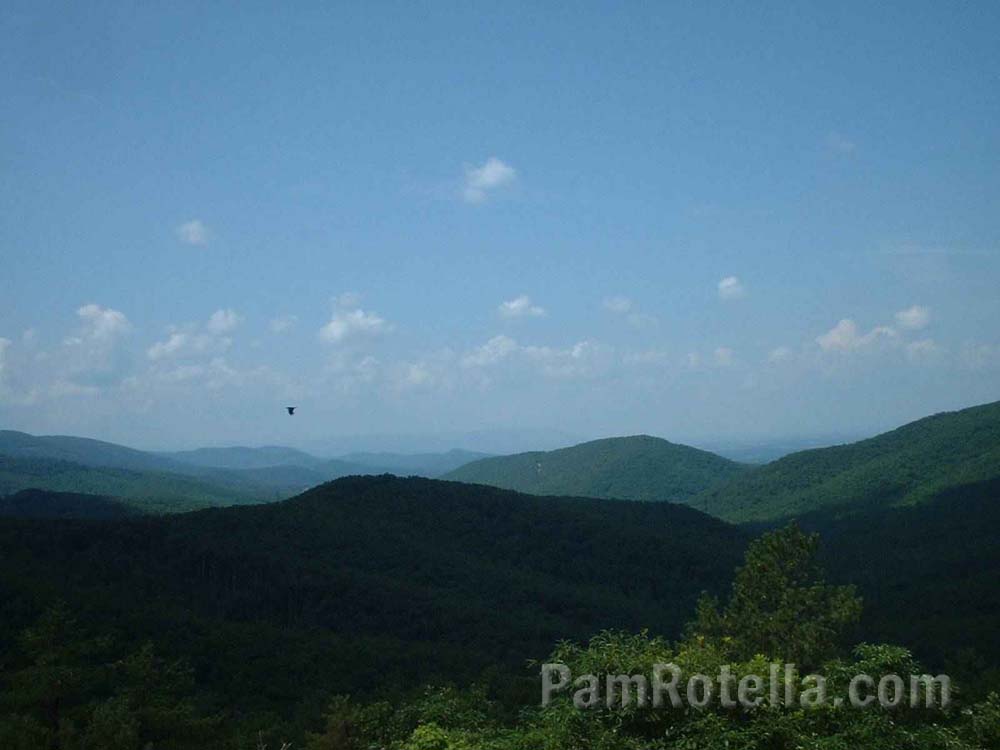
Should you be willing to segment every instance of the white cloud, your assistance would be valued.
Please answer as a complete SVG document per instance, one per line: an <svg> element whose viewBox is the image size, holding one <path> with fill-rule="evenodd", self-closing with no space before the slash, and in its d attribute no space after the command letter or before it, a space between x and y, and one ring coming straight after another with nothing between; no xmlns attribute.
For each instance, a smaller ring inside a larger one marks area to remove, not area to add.
<svg viewBox="0 0 1000 750"><path fill-rule="evenodd" d="M103 308L96 304L91 303L77 309L77 315L83 323L83 331L82 336L86 338L106 341L127 333L131 329L131 325L126 316L119 311L109 308Z"/></svg>
<svg viewBox="0 0 1000 750"><path fill-rule="evenodd" d="M618 314L625 314L631 312L633 308L633 303L630 298L623 296L614 296L603 299L603 307L609 311Z"/></svg>
<svg viewBox="0 0 1000 750"><path fill-rule="evenodd" d="M840 350L849 350L857 347L861 339L855 321L848 319L842 319L829 331L817 337L816 341L824 351Z"/></svg>
<svg viewBox="0 0 1000 750"><path fill-rule="evenodd" d="M511 300L501 303L498 308L500 316L506 318L541 317L546 315L546 310L542 307L533 304L530 298L524 294Z"/></svg>
<svg viewBox="0 0 1000 750"><path fill-rule="evenodd" d="M175 331L169 334L168 338L163 341L155 343L147 349L147 355L150 360L158 360L174 356L186 348L190 337L188 334Z"/></svg>
<svg viewBox="0 0 1000 750"><path fill-rule="evenodd" d="M399 372L395 380L395 386L400 389L409 389L433 386L437 380L436 376L427 363L421 362L409 362L402 364Z"/></svg>
<svg viewBox="0 0 1000 750"><path fill-rule="evenodd" d="M148 359L155 361L180 358L199 358L212 355L216 356L228 350L232 344L232 338L228 335L242 322L242 318L232 309L221 309L214 312L203 325L172 326L168 328L167 338L152 345L146 351Z"/></svg>
<svg viewBox="0 0 1000 750"><path fill-rule="evenodd" d="M76 313L81 325L75 334L66 338L63 343L63 358L68 376L94 381L106 382L122 365L118 344L133 328L123 312L91 303L77 308Z"/></svg>
<svg viewBox="0 0 1000 750"><path fill-rule="evenodd" d="M567 348L554 348L545 346L521 345L509 337L501 335L492 338L485 344L464 355L460 361L463 368L480 368L495 367L507 361L524 369L534 370L548 377L558 378L588 376L606 369L611 361L612 350L602 345L588 340L579 342Z"/></svg>
<svg viewBox="0 0 1000 750"><path fill-rule="evenodd" d="M176 228L176 232L178 239L186 244L197 246L203 246L207 244L209 239L209 231L205 224L199 219L192 219L181 224Z"/></svg>
<svg viewBox="0 0 1000 750"><path fill-rule="evenodd" d="M793 355L792 351L789 347L783 346L779 346L771 351L768 356L768 362L775 363L785 362L791 359Z"/></svg>
<svg viewBox="0 0 1000 750"><path fill-rule="evenodd" d="M926 307L915 305L895 313L895 319L898 325L902 328L910 330L919 330L924 328L930 323L930 310Z"/></svg>
<svg viewBox="0 0 1000 750"><path fill-rule="evenodd" d="M714 358L715 364L721 367L727 367L733 364L734 358L734 353L732 349L725 347L720 347L714 350Z"/></svg>
<svg viewBox="0 0 1000 750"><path fill-rule="evenodd" d="M269 329L271 333L276 334L284 333L294 327L298 321L298 317L294 315L281 315L274 318L269 322Z"/></svg>
<svg viewBox="0 0 1000 750"><path fill-rule="evenodd" d="M524 353L530 359L540 363L542 374L548 377L560 378L589 377L605 370L610 363L612 353L610 349L595 342L584 340L566 349L554 349L547 347L524 347Z"/></svg>
<svg viewBox="0 0 1000 750"><path fill-rule="evenodd" d="M464 187L462 194L465 201L472 203L482 203L494 191L513 182L516 178L516 170L495 157L491 157L480 167L467 167Z"/></svg>
<svg viewBox="0 0 1000 750"><path fill-rule="evenodd" d="M334 312L329 322L320 329L319 335L321 339L329 343L340 343L351 338L375 336L389 332L392 327L386 320L374 313L370 313L359 308L351 310L339 310Z"/></svg>
<svg viewBox="0 0 1000 750"><path fill-rule="evenodd" d="M518 344L512 338L502 335L491 338L488 342L462 358L461 363L463 367L482 367L491 365L501 361L519 349Z"/></svg>
<svg viewBox="0 0 1000 750"><path fill-rule="evenodd" d="M206 327L209 332L213 334L220 335L228 333L232 331L242 322L242 318L232 309L220 309L213 313L208 320Z"/></svg>
<svg viewBox="0 0 1000 750"><path fill-rule="evenodd" d="M860 333L856 323L850 319L842 319L829 331L816 338L817 344L825 351L839 351L844 352L860 349L885 339L895 339L897 335L894 329L884 326L879 326L864 334Z"/></svg>
<svg viewBox="0 0 1000 750"><path fill-rule="evenodd" d="M727 276L719 281L717 286L719 297L724 300L729 300L738 299L744 297L746 292L744 286L738 277L734 276Z"/></svg>

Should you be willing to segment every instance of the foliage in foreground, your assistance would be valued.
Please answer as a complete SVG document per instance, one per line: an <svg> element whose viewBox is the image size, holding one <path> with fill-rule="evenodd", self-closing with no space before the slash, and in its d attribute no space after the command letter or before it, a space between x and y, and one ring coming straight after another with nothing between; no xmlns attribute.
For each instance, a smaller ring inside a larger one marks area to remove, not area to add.
<svg viewBox="0 0 1000 750"><path fill-rule="evenodd" d="M981 703L964 708L959 704L947 710L903 707L896 709L836 707L764 706L750 710L715 708L645 708L597 703L592 709L575 709L567 691L546 707L525 708L515 723L505 723L498 708L477 690L437 690L401 708L382 703L356 705L341 697L330 704L324 731L308 737L306 750L351 750L376 747L397 750L529 750L627 750L725 748L729 750L852 750L918 750L925 749L982 750L1000 748L1000 696L994 693ZM815 564L816 540L791 527L763 537L752 545L724 608L704 599L683 641L675 645L646 633L603 632L584 645L560 643L549 660L567 665L573 674L651 674L655 663L675 663L687 674L715 675L727 664L736 678L749 674L767 675L769 663L796 661L801 668L817 668L828 678L831 695L844 694L851 675L921 674L923 670L906 649L887 645L861 645L846 653L840 644L843 634L860 613L860 603L850 588L825 586Z"/></svg>

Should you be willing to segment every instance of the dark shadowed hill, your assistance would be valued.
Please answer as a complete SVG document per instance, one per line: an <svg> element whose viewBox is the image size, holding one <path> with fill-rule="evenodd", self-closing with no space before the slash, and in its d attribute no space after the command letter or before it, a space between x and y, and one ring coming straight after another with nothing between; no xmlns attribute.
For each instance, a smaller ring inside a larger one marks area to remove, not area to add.
<svg viewBox="0 0 1000 750"><path fill-rule="evenodd" d="M862 631L865 639L902 643L914 649L929 664L971 669L1000 665L1000 640L995 636L1000 629L1000 478L947 488L920 505L897 508L876 508L845 517L825 510L806 515L797 522L805 529L820 532L828 571L834 580L858 585L865 602Z"/></svg>
<svg viewBox="0 0 1000 750"><path fill-rule="evenodd" d="M845 512L876 506L892 506L918 503L951 486L1000 477L1000 401L955 412L942 413L919 420L873 438L846 445L799 452L734 477L727 483L708 489L692 501L692 505L713 515L732 521L766 521L799 516L818 509L838 506Z"/></svg>
<svg viewBox="0 0 1000 750"><path fill-rule="evenodd" d="M451 679L465 679L488 667L519 672L527 659L544 656L559 638L582 639L605 627L642 628L676 636L702 590L720 591L743 553L745 533L687 507L575 498L532 497L485 486L386 476L339 479L282 503L104 523L61 521L38 522L1 519L0 615L30 612L54 598L63 598L88 621L167 644L169 653L183 652L228 696L284 695L301 700L303 685L337 691L368 687L387 669L413 684L424 684L433 669Z"/></svg>
<svg viewBox="0 0 1000 750"><path fill-rule="evenodd" d="M103 520L120 519L136 515L137 510L111 498L78 493L65 493L34 489L28 489L6 496L0 497L0 517L46 519L80 519Z"/></svg>
<svg viewBox="0 0 1000 750"><path fill-rule="evenodd" d="M712 453L649 436L633 436L598 440L548 452L533 452L485 459L471 463L445 475L445 479L496 486L533 494L552 494L686 503L693 496L712 485L742 472L742 466Z"/></svg>

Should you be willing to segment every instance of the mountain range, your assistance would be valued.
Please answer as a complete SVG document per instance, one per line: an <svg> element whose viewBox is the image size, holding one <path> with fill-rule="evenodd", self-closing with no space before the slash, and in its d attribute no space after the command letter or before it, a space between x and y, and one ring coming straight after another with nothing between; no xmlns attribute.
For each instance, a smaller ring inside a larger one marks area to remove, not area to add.
<svg viewBox="0 0 1000 750"><path fill-rule="evenodd" d="M287 498L327 481L343 476L385 473L433 477L486 454L456 450L422 454L358 453L348 457L327 459L282 446L204 448L188 451L165 453L146 452L103 441L73 436L35 436L5 429L0 432L0 494L29 489L92 493L120 498L150 512L181 511L213 506L265 502Z"/></svg>
<svg viewBox="0 0 1000 750"><path fill-rule="evenodd" d="M149 454L97 441L0 433L0 591L0 655L12 653L55 601L73 614L71 633L94 634L126 654L149 647L192 666L203 705L238 707L239 715L283 718L310 728L335 692L390 699L429 684L478 684L508 707L538 700L526 660L543 658L555 642L604 637L607 628L678 638L700 594L723 595L752 537L789 521L821 535L821 559L832 582L856 585L865 605L853 642L901 643L935 670L954 674L968 692L983 696L1000 678L1000 586L1000 402L929 417L859 443L802 451L761 466L740 465L711 453L646 436L607 439L552 452L480 458L447 474L474 482L366 474L370 466L404 460L387 454L351 456L341 464L365 469L350 476L312 482L339 464L285 448L208 449L178 454ZM267 502L299 480L317 485L280 502ZM518 484L530 493L490 486L489 482Z"/></svg>

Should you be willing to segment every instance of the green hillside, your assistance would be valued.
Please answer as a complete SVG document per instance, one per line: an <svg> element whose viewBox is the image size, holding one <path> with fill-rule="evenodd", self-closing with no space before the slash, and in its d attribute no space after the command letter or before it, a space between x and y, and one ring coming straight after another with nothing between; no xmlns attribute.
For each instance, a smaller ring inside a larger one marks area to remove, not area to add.
<svg viewBox="0 0 1000 750"><path fill-rule="evenodd" d="M165 457L112 443L88 438L68 436L37 436L11 430L0 430L0 455L19 458L52 459L87 466L113 467L138 471L169 471L177 469L180 465Z"/></svg>
<svg viewBox="0 0 1000 750"><path fill-rule="evenodd" d="M281 503L103 523L63 521L30 522L0 519L0 646L53 599L65 599L89 626L134 635L137 647L150 638L163 652L186 657L230 706L295 707L315 691L361 691L393 685L402 690L421 685L436 675L450 681L475 679L487 668L512 678L524 674L525 659L541 657L561 638L584 638L604 627L644 628L676 636L701 590L722 591L747 542L744 532L687 507L574 498L538 498L493 488L441 481L384 476L343 478Z"/></svg>
<svg viewBox="0 0 1000 750"><path fill-rule="evenodd" d="M275 492L266 492L257 487L252 491L236 489L202 479L159 471L138 471L120 468L87 466L48 458L18 458L0 455L0 494L9 494L28 489L36 489L107 496L121 499L128 504L146 512L167 513L217 506L261 502L274 499Z"/></svg>
<svg viewBox="0 0 1000 750"><path fill-rule="evenodd" d="M578 496L686 503L696 494L720 481L741 473L745 467L712 453L649 436L634 436L599 440L548 452L532 452L479 460L446 474L445 479L496 486L533 494Z"/></svg>
<svg viewBox="0 0 1000 750"><path fill-rule="evenodd" d="M922 419L876 437L847 445L799 452L734 477L724 484L707 489L690 502L694 507L724 519L737 522L774 520L799 516L818 509L838 506L847 512L874 506L885 507L921 503L947 487L1000 477L1000 401L955 412L942 413Z"/></svg>
<svg viewBox="0 0 1000 750"><path fill-rule="evenodd" d="M66 436L36 436L16 431L0 431L0 457L7 459L6 469L0 469L0 492L32 487L52 490L101 494L128 498L149 509L165 512L250 502L266 502L285 499L324 482L344 476L376 473L372 467L344 461L319 459L303 452L284 447L203 449L171 454L156 454L94 439Z"/></svg>

